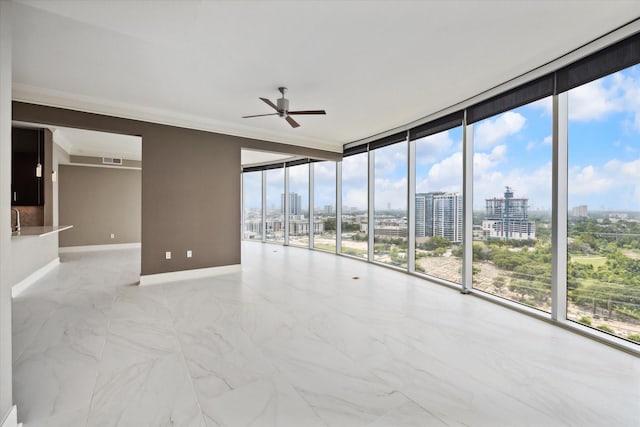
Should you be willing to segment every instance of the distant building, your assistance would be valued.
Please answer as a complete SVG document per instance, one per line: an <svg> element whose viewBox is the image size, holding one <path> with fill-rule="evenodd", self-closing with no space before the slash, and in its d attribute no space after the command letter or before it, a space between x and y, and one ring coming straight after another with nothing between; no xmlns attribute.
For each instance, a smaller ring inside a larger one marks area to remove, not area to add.
<svg viewBox="0 0 640 427"><path fill-rule="evenodd" d="M463 232L462 222L463 210L462 196L456 192L431 192L429 193L420 193L416 194L415 206L416 218L416 237L428 237L439 236L447 239L454 243L458 243L462 242Z"/></svg>
<svg viewBox="0 0 640 427"><path fill-rule="evenodd" d="M334 214L334 210L333 205L325 205L324 208L324 212L326 215L330 215Z"/></svg>
<svg viewBox="0 0 640 427"><path fill-rule="evenodd" d="M309 231L310 224L308 219L293 219L289 221L289 235L295 236L308 235ZM322 234L324 231L324 221L316 218L313 222L313 230L314 234Z"/></svg>
<svg viewBox="0 0 640 427"><path fill-rule="evenodd" d="M535 239L535 223L528 220L528 198L514 198L513 190L507 186L503 198L499 198L485 199L486 203L486 217L482 223L483 237L486 239L509 239L520 240Z"/></svg>
<svg viewBox="0 0 640 427"><path fill-rule="evenodd" d="M586 205L580 205L580 206L573 207L571 212L573 217L588 217L588 206Z"/></svg>
<svg viewBox="0 0 640 427"><path fill-rule="evenodd" d="M426 194L422 193L417 193L415 200L415 231L416 237L426 237L426 221L425 212Z"/></svg>
<svg viewBox="0 0 640 427"><path fill-rule="evenodd" d="M375 225L375 237L401 237L406 238L408 235L408 226L406 218L384 217L376 218Z"/></svg>
<svg viewBox="0 0 640 427"><path fill-rule="evenodd" d="M298 193L290 192L289 195L289 214L293 216L294 215L300 215L302 210L302 206L301 197ZM283 192L281 195L281 204L283 210L285 206L285 195Z"/></svg>

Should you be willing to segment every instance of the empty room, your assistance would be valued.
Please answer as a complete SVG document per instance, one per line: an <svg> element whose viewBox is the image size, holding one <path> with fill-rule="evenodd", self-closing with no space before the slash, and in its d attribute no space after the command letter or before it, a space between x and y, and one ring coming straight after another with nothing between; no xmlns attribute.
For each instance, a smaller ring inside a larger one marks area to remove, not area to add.
<svg viewBox="0 0 640 427"><path fill-rule="evenodd" d="M177 426L221 427L258 426L392 427L415 426L640 426L640 2L636 0L584 1L354 1L0 0L0 427Z"/></svg>

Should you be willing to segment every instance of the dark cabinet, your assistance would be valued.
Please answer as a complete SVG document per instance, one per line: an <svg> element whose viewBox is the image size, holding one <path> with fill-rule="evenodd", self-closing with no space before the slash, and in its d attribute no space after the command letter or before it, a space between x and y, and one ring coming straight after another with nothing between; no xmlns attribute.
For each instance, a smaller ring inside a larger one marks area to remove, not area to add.
<svg viewBox="0 0 640 427"><path fill-rule="evenodd" d="M17 206L38 206L43 205L44 150L44 131L41 129L22 128L12 127L12 157L11 204Z"/></svg>

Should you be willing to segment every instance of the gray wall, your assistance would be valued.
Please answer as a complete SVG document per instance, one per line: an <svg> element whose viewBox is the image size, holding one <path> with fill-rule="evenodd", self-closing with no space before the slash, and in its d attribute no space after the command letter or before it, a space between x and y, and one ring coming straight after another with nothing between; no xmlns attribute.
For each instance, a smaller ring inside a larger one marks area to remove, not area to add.
<svg viewBox="0 0 640 427"><path fill-rule="evenodd" d="M241 263L240 252L240 148L245 147L338 161L342 154L244 138L76 111L19 102L13 102L13 119L20 121L142 136L142 195L141 224L142 262L141 271L143 275L236 264ZM172 260L165 260L165 250L174 252ZM187 259L185 253L187 249L193 250L193 258Z"/></svg>
<svg viewBox="0 0 640 427"><path fill-rule="evenodd" d="M141 170L67 165L58 165L59 219L61 225L73 225L74 227L61 233L59 239L60 247L131 243L141 242ZM115 235L114 239L109 238L111 233Z"/></svg>
<svg viewBox="0 0 640 427"><path fill-rule="evenodd" d="M12 350L11 303L11 282L10 209L11 173L11 104L12 65L11 36L11 2L0 1L0 422L5 418L12 406Z"/></svg>

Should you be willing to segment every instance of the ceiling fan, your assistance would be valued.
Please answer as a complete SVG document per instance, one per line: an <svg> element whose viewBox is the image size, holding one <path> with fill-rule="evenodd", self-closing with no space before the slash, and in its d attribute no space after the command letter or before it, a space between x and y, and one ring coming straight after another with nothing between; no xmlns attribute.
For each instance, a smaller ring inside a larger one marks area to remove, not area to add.
<svg viewBox="0 0 640 427"><path fill-rule="evenodd" d="M315 110L293 111L289 111L289 100L285 98L285 94L287 91L287 87L279 87L278 89L282 95L281 98L277 99L277 104L275 104L267 98L258 98L274 109L276 113L243 116L242 118L250 118L266 116L277 115L284 118L289 123L291 127L296 128L300 126L290 115L324 115L326 114L325 110Z"/></svg>

